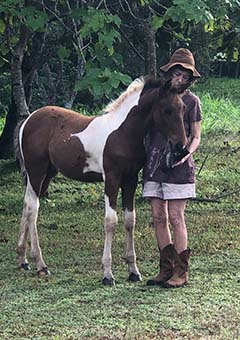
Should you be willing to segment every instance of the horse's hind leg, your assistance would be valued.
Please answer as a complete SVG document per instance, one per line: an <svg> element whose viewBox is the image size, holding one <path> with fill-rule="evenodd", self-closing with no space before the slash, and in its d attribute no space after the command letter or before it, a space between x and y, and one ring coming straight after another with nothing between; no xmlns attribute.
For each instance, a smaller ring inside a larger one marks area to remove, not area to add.
<svg viewBox="0 0 240 340"><path fill-rule="evenodd" d="M19 267L20 269L29 270L30 270L30 267L26 256L27 244L27 240L29 229L29 216L31 213L29 207L29 200L30 202L29 193L30 195L29 190L28 185L26 188L23 207L22 215L20 224L20 228L16 251L18 255Z"/></svg>
<svg viewBox="0 0 240 340"><path fill-rule="evenodd" d="M121 186L122 190L122 203L124 211L124 225L126 233L126 261L128 265L129 275L129 281L134 282L141 281L141 276L136 263L136 257L134 241L135 217L134 196L137 184L137 177L133 177L135 178L125 179Z"/></svg>
<svg viewBox="0 0 240 340"><path fill-rule="evenodd" d="M26 245L28 232L29 232L31 241L31 256L36 262L36 264L39 275L45 274L49 274L47 267L44 261L43 261L41 249L39 243L37 228L36 224L38 215L39 205L39 198L34 191L28 177L26 190L24 199L24 203L21 222L20 231L16 251L18 255L20 267L27 269L28 263L26 256Z"/></svg>

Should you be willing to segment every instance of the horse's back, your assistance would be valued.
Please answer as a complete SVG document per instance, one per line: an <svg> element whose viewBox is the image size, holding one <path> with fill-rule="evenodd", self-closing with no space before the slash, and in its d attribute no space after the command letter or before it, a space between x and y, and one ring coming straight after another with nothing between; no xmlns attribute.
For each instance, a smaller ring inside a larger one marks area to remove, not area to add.
<svg viewBox="0 0 240 340"><path fill-rule="evenodd" d="M59 129L64 130L71 129L69 130L74 131L84 130L89 123L95 118L86 116L85 116L72 110L66 109L61 107L53 106L45 106L33 112L28 118L25 125L24 130L25 131L29 130L34 131L41 130L42 132L51 130L51 131Z"/></svg>

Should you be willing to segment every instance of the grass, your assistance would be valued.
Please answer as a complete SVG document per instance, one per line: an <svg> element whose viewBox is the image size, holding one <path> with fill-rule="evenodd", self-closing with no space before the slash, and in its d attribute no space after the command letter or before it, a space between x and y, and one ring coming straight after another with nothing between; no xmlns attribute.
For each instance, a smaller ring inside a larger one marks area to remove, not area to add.
<svg viewBox="0 0 240 340"><path fill-rule="evenodd" d="M214 202L201 202L189 201L186 212L186 218L189 235L189 244L192 249L190 280L188 287L172 290L146 286L146 280L156 274L158 269L158 254L153 231L150 226L151 218L148 204L141 197L141 185L139 184L136 197L137 211L136 246L139 267L144 281L133 285L127 281L127 267L123 260L124 252L124 232L122 226L122 213L119 207L119 225L116 231L113 244L113 266L116 282L114 287L104 287L101 283L102 275L101 260L104 236L102 224L104 215L104 207L102 195L102 185L85 185L59 177L52 182L49 199L42 199L38 223L42 252L52 274L48 280L41 280L37 278L33 262L31 272L22 272L17 269L16 255L14 251L17 237L24 193L20 176L13 160L0 161L0 253L0 339L72 340L83 339L101 340L118 339L165 339L240 340L240 235L239 231L240 213L239 192L234 192L239 188L240 178L239 148L240 138L237 127L240 115L240 111L233 99L224 97L223 102L230 101L232 106L226 106L219 115L210 115L217 99L197 88L203 97L203 136L201 146L195 156L197 168L197 187L198 197L213 198L226 194L226 196ZM205 124L211 125L212 120L212 128L206 128ZM205 103L205 96L209 98L209 103ZM236 109L237 121L232 105Z"/></svg>

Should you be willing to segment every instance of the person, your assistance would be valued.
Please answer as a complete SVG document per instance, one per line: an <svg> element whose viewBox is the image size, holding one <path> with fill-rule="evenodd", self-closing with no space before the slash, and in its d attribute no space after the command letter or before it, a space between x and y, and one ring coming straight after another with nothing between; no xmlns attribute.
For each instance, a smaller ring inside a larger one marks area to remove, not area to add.
<svg viewBox="0 0 240 340"><path fill-rule="evenodd" d="M195 197L195 169L192 155L198 147L200 142L201 120L201 108L199 98L188 89L200 76L195 66L195 60L190 50L183 48L179 48L172 55L168 63L160 68L165 79L170 80L172 85L180 91L183 86L184 92L180 94L185 105L184 124L188 141L185 151L185 155L180 161L176 161L170 169L166 168L163 161L166 156L166 151L169 147L169 143L159 132L154 129L150 131L146 139L146 147L147 159L144 167L143 178L143 197L147 197L150 202L152 217L152 221L158 246L160 253L160 270L158 275L154 278L147 281L147 285L160 285L166 288L180 287L187 284L190 254L190 250L188 247L188 237L184 213L188 197L189 198ZM172 240L169 222L172 228L173 236L173 242Z"/></svg>

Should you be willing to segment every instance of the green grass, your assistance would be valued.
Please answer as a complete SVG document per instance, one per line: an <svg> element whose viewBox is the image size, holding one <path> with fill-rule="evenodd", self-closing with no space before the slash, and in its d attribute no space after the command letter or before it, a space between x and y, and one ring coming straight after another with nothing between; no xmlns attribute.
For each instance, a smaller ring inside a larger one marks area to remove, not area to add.
<svg viewBox="0 0 240 340"><path fill-rule="evenodd" d="M236 132L240 130L240 122L239 93L240 79L224 79L212 78L201 82L196 84L196 85L193 89L194 92L199 95L202 104L203 118L203 133L207 133L211 131L221 130L226 131Z"/></svg>
<svg viewBox="0 0 240 340"><path fill-rule="evenodd" d="M21 181L13 161L1 161L2 179L7 181L7 185L1 181L0 215L1 219L0 238L0 247L1 255L0 266L1 272L0 339L230 339L238 339L240 335L240 282L239 267L240 263L239 206L238 199L234 195L226 198L221 203L213 204L189 202L186 214L189 233L189 242L193 251L189 286L176 290L166 290L162 288L150 288L146 286L146 280L157 272L158 256L153 231L149 225L151 220L148 204L141 199L139 187L137 198L137 219L136 242L139 267L143 276L143 283L131 284L126 281L127 269L123 260L124 252L124 235L120 208L119 213L120 219L113 243L113 266L117 285L111 288L102 286L101 281L102 276L101 261L103 245L103 203L101 193L101 185L80 186L77 182L67 181L62 177L55 180L50 190L50 198L42 200L38 225L43 252L53 276L47 281L38 279L35 270L25 273L18 271L14 249L17 237L23 194ZM207 189L200 191L206 176L199 178L200 194L208 195ZM86 200L82 199L86 190L94 194ZM232 190L235 184L231 182L225 185L227 190ZM209 186L209 196L213 195ZM221 175L216 181L222 180Z"/></svg>
<svg viewBox="0 0 240 340"><path fill-rule="evenodd" d="M211 95L212 98L219 99L227 99L236 104L239 104L239 93L240 79L222 78L208 78L210 79L201 80L197 83L196 88L199 93L199 94L203 94L207 93Z"/></svg>
<svg viewBox="0 0 240 340"><path fill-rule="evenodd" d="M32 270L28 272L20 272L17 268L15 249L23 201L24 192L20 176L13 160L0 161L0 254L0 339L6 340L35 339L43 340L114 339L163 339L240 340L240 334L240 207L239 192L234 192L239 188L240 178L240 136L236 127L236 118L232 112L232 105L230 111L221 110L221 115L213 116L203 111L203 136L201 146L195 156L197 167L197 187L198 197L215 198L225 193L226 196L214 203L189 201L186 211L186 219L189 235L189 244L192 249L189 286L174 290L146 286L146 280L156 274L158 269L158 255L154 233L150 226L151 218L149 207L146 201L141 198L141 185L139 184L136 197L137 211L136 246L139 267L144 281L133 285L127 281L127 267L124 261L124 231L122 225L122 211L118 208L119 222L113 242L113 267L116 283L115 287L104 287L101 283L102 276L101 259L104 241L103 225L104 209L102 190L102 185L87 185L68 180L60 176L53 181L49 191L49 199L42 199L38 223L40 239L44 257L52 274L48 280L39 280L32 262ZM209 111L213 112L215 101L211 96L203 93L203 97L209 96ZM237 104L231 99L231 103L237 111ZM238 110L237 117L240 122L240 114ZM219 116L220 123L214 123ZM211 119L213 124L211 129L204 124L211 126ZM203 107L208 107L204 100Z"/></svg>

